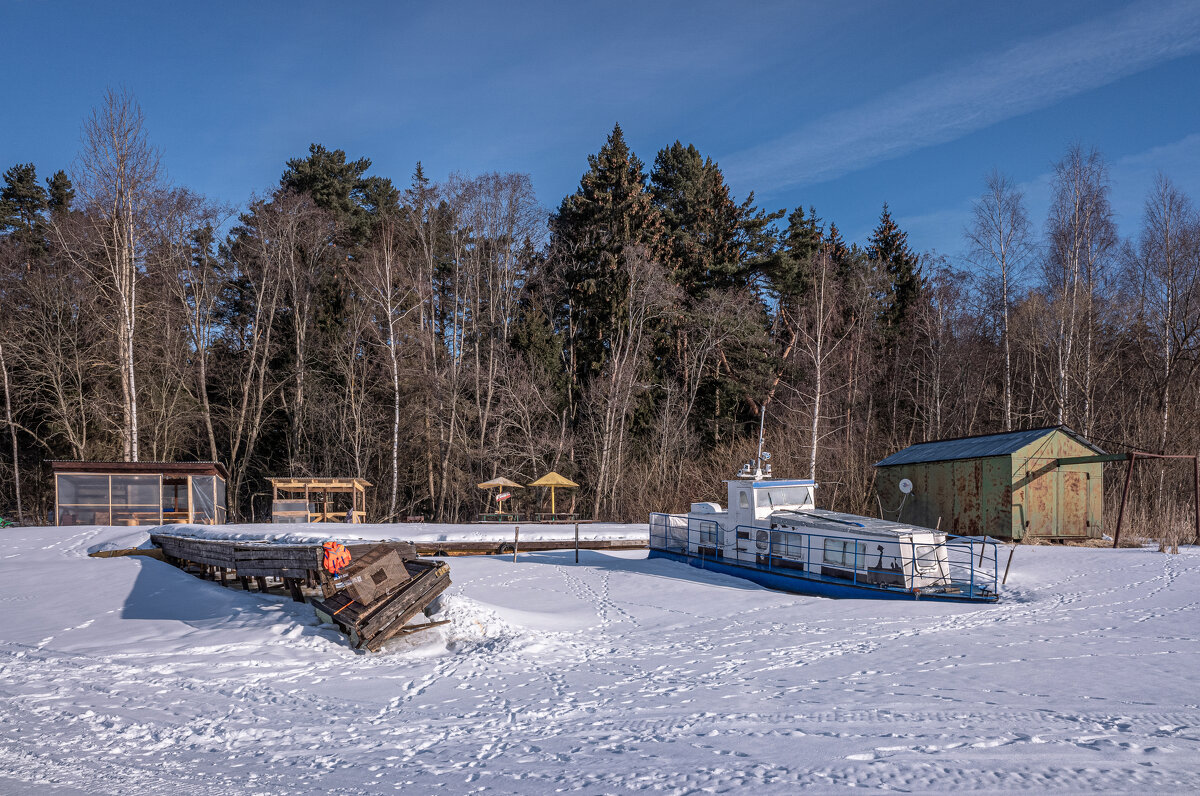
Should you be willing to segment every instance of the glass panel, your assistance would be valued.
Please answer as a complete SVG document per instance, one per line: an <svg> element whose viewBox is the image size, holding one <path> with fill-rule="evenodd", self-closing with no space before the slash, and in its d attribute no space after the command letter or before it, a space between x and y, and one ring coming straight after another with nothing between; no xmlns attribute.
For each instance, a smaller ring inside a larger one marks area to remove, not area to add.
<svg viewBox="0 0 1200 796"><path fill-rule="evenodd" d="M190 476L190 482L193 513L192 522L203 524L214 524L217 520L215 497L215 476Z"/></svg>
<svg viewBox="0 0 1200 796"><path fill-rule="evenodd" d="M103 506L106 513L109 502L109 477L102 475L85 475L59 474L57 477L59 505L92 506Z"/></svg>
<svg viewBox="0 0 1200 796"><path fill-rule="evenodd" d="M58 511L58 525L107 525L109 521L107 506L103 509L95 509L84 507L60 507Z"/></svg>
<svg viewBox="0 0 1200 796"><path fill-rule="evenodd" d="M810 500L810 488L803 486L793 486L789 487L777 487L756 489L756 502L759 507L798 506L807 504Z"/></svg>
<svg viewBox="0 0 1200 796"><path fill-rule="evenodd" d="M300 498L299 500L275 500L272 505L272 521L276 523L306 523L309 519L310 504L306 501Z"/></svg>
<svg viewBox="0 0 1200 796"><path fill-rule="evenodd" d="M186 483L164 483L162 490L162 504L164 513L179 513L187 511L187 487Z"/></svg>
<svg viewBox="0 0 1200 796"><path fill-rule="evenodd" d="M824 544L823 559L825 563L839 565L844 562L844 544L842 540L832 539L825 539Z"/></svg>
<svg viewBox="0 0 1200 796"><path fill-rule="evenodd" d="M219 477L215 477L216 487L216 505L218 509L218 514L223 515L227 507L226 485L225 480Z"/></svg>
<svg viewBox="0 0 1200 796"><path fill-rule="evenodd" d="M119 476L113 475L111 479L112 487L112 501L113 505L146 506L154 506L156 511L161 494L159 476L149 475L125 475Z"/></svg>

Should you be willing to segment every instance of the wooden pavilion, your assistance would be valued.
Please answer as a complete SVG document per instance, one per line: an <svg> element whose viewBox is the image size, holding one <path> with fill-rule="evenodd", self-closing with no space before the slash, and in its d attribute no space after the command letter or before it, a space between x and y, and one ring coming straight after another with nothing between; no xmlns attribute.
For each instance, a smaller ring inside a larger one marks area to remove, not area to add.
<svg viewBox="0 0 1200 796"><path fill-rule="evenodd" d="M366 488L373 485L362 478L271 478L273 488L272 523L365 522Z"/></svg>
<svg viewBox="0 0 1200 796"><path fill-rule="evenodd" d="M55 525L161 525L165 523L224 524L227 518L226 490L227 470L218 462L152 462L49 461L55 480Z"/></svg>

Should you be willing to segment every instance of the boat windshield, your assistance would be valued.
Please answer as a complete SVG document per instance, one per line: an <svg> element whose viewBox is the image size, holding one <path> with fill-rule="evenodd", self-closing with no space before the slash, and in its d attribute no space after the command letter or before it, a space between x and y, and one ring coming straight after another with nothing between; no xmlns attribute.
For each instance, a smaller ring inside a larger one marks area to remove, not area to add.
<svg viewBox="0 0 1200 796"><path fill-rule="evenodd" d="M775 508L783 506L801 506L811 502L811 486L781 486L779 487L761 488L755 489L757 506Z"/></svg>

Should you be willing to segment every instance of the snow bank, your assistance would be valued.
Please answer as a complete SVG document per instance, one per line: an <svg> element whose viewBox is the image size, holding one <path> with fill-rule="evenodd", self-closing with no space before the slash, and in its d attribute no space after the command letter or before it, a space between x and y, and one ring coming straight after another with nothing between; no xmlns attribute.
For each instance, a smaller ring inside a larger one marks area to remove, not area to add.
<svg viewBox="0 0 1200 796"><path fill-rule="evenodd" d="M826 600L769 592L744 581L629 552L560 551L451 560L453 586L439 601L438 614L450 624L391 643L384 654L358 654L334 629L318 625L311 608L276 597L222 588L145 557L94 559L85 554L97 545L128 546L146 531L126 528L22 528L3 531L0 583L0 792L127 793L629 792L633 791L790 793L864 787L918 791L1008 790L1157 792L1193 790L1200 771L1200 708L1193 696L1200 655L1200 550L1188 547L1175 557L1148 550L1023 547L1016 554L1003 602L993 606ZM347 526L369 538L381 538L370 526Z"/></svg>

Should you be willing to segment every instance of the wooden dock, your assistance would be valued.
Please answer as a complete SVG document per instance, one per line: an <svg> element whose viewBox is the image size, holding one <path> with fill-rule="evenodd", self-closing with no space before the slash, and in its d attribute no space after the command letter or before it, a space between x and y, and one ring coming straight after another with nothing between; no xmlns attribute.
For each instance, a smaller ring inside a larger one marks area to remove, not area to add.
<svg viewBox="0 0 1200 796"><path fill-rule="evenodd" d="M503 555L514 553L514 540L497 541L418 541L414 543L420 556L429 556ZM582 550L648 550L648 542L636 540L581 540L577 546ZM520 552L527 552L557 550L572 550L576 548L575 540L529 540L521 539L518 546Z"/></svg>
<svg viewBox="0 0 1200 796"><path fill-rule="evenodd" d="M324 569L322 544L278 544L209 539L152 533L150 541L160 549L163 560L200 576L209 576L225 585L228 578L250 591L251 578L262 593L270 590L273 579L297 602L310 601L319 618L339 626L357 648L376 651L389 639L446 623L407 624L450 585L448 564L421 560L413 543L388 541L345 544L351 555L350 564L335 576ZM306 598L305 587L311 592Z"/></svg>

